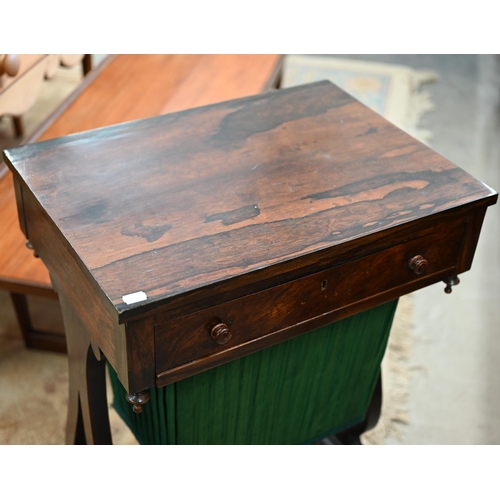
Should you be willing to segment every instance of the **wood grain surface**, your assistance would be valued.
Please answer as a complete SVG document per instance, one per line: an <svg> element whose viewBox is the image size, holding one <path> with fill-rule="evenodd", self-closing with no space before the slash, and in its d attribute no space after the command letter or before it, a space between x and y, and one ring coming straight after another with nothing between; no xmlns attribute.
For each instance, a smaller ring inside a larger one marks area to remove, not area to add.
<svg viewBox="0 0 500 500"><path fill-rule="evenodd" d="M224 351L269 334L303 324L315 318L324 317L325 324L331 322L330 313L361 302L369 297L373 297L412 283L417 287L420 278L428 279L438 273L451 272L457 263L467 219L463 217L450 222L443 222L415 233L409 241L326 270L196 312L156 326L156 364L158 372L165 372L208 356L219 355L223 348L208 334L216 324L224 323L232 333L231 338L224 344ZM411 258L420 253L424 253L429 263L423 276L415 274L409 266Z"/></svg>
<svg viewBox="0 0 500 500"><path fill-rule="evenodd" d="M168 107L179 109L255 94L268 89L276 82L277 74L280 70L282 56L274 54L258 55L172 55L152 54L148 55L124 55L112 56L92 72L54 114L49 117L27 141L31 142L44 140L119 123L151 117L167 112ZM19 225L11 172L3 173L3 163L0 167L0 211L2 222L0 265L0 288L19 293L31 293L56 297L51 285L48 271L41 260L33 258L33 251L26 248L26 240L19 229ZM41 59L42 55L34 55L29 57Z"/></svg>
<svg viewBox="0 0 500 500"><path fill-rule="evenodd" d="M353 240L473 202L485 205L494 204L497 193L376 114L330 83L322 82L97 130L6 151L6 158L67 240L77 259L86 267L124 320L140 315L141 309L195 290L292 260L305 263L311 254L327 248L339 247ZM147 292L148 300L127 306L121 296L140 291Z"/></svg>

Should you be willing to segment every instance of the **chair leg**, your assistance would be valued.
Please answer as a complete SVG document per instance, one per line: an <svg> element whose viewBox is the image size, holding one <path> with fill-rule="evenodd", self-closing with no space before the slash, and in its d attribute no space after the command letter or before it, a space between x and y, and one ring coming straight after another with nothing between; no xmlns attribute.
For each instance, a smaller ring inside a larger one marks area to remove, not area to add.
<svg viewBox="0 0 500 500"><path fill-rule="evenodd" d="M83 76L86 76L92 69L92 59L91 54L85 54L82 60L82 64Z"/></svg>
<svg viewBox="0 0 500 500"><path fill-rule="evenodd" d="M21 116L13 116L13 121L14 129L16 137L22 137L24 134L24 127L23 123L22 118Z"/></svg>

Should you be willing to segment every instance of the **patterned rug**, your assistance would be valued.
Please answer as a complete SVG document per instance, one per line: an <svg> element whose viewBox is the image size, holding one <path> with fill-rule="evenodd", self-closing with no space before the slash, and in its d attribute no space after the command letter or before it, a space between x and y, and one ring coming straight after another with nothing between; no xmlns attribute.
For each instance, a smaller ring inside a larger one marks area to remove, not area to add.
<svg viewBox="0 0 500 500"><path fill-rule="evenodd" d="M64 355L26 350L23 344L8 293L0 290L0 411L0 444L63 444L68 397L68 382L67 359ZM421 115L433 108L428 94L419 91L421 84L436 80L436 75L428 71L418 71L402 66L371 63L324 56L286 56L282 87L287 87L324 79L328 79L421 141L428 142L431 135L418 127ZM411 296L401 297L383 364L384 397L381 418L376 428L363 436L362 441L367 444L382 444L389 435L401 440L401 428L409 419L406 403L409 381L408 363L412 336L413 301ZM61 69L53 79L45 82L38 103L23 117L28 136L81 81L81 68ZM137 444L136 440L111 407L110 414L114 444ZM0 125L0 148L11 147L20 141L13 137L10 122L5 118Z"/></svg>
<svg viewBox="0 0 500 500"><path fill-rule="evenodd" d="M419 123L423 114L432 110L433 106L429 92L420 91L421 84L437 81L437 73L427 70L415 70L407 66L367 62L323 56L288 56L285 60L284 74L282 86L287 87L323 80L330 80L357 99L420 141L427 143L431 138L431 133L419 127Z"/></svg>

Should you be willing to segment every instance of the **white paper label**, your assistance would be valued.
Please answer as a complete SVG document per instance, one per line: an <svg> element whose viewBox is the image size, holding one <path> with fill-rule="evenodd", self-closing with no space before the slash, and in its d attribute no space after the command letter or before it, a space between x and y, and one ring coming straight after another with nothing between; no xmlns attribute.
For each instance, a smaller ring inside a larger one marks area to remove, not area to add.
<svg viewBox="0 0 500 500"><path fill-rule="evenodd" d="M143 301L147 299L147 295L144 291L140 291L130 294L129 294L122 296L122 300L128 305Z"/></svg>

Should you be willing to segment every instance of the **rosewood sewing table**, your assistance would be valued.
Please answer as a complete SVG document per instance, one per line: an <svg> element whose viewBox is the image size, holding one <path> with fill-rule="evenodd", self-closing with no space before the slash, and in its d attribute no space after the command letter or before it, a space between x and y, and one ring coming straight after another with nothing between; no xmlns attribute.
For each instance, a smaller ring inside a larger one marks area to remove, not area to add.
<svg viewBox="0 0 500 500"><path fill-rule="evenodd" d="M47 266L61 302L67 335L70 373L70 397L67 442L111 443L104 382L104 358L109 362L138 412L147 401L149 388L162 387L277 344L308 331L361 312L444 279L447 292L470 267L487 207L497 202L497 193L329 83L322 82L76 134L5 151L5 159L14 174L21 228L34 249Z"/></svg>

